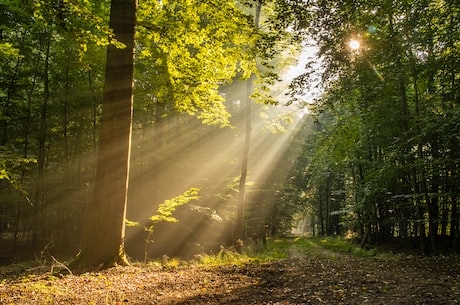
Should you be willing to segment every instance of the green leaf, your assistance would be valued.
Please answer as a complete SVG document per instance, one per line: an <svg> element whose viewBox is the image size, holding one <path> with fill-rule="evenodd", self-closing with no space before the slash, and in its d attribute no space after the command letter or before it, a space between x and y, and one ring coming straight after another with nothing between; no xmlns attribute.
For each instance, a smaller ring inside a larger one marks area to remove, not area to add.
<svg viewBox="0 0 460 305"><path fill-rule="evenodd" d="M199 188L191 188L186 191L181 195L175 197L171 199L166 200L161 204L160 204L156 215L151 216L150 219L153 223L162 222L177 222L178 220L172 216L173 213L176 209L178 207L188 203L194 200L198 200L199 198L198 194L200 190Z"/></svg>

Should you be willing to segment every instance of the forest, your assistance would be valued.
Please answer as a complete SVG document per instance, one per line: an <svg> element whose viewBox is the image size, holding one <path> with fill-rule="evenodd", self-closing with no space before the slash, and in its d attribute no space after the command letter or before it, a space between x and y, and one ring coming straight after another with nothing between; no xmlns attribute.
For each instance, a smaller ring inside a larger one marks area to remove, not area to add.
<svg viewBox="0 0 460 305"><path fill-rule="evenodd" d="M431 255L448 254L460 251L460 70L459 3L454 0L333 1L257 0L104 0L1 0L0 7L0 264L9 264L48 253L54 257L75 257L75 265L89 267L127 263L128 258L144 262L161 256L190 258L199 253L218 252L221 247L264 247L270 238L290 236L297 223L304 223L303 233L318 236L348 236L363 247L388 246L395 251L409 250Z"/></svg>

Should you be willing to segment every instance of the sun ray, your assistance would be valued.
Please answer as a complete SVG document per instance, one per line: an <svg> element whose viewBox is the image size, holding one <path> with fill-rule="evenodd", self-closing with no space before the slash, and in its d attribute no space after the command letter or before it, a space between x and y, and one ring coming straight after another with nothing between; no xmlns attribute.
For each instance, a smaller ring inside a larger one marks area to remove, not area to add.
<svg viewBox="0 0 460 305"><path fill-rule="evenodd" d="M237 191L228 187L240 174L240 164L244 137L236 129L224 128L196 124L194 120L189 118L181 120L171 117L167 124L172 128L163 135L155 134L155 124L149 130L144 127L142 133L137 133L133 140L133 167L130 180L130 198L128 206L128 219L146 225L149 217L155 213L157 205L166 199L174 197L191 187L202 188L203 198L196 204L213 210L223 220L219 222L197 213L187 206L177 209L178 224L158 224L153 237L152 254L183 255L208 248L216 247L231 237L232 231L232 220L236 212ZM293 122L284 126L285 131L274 134L268 127L275 116L281 116L279 112L287 112L285 108L278 106L270 106L262 111L267 114L260 116L254 111L248 181L259 185L266 180L289 147L302 117L293 112L291 115ZM128 254L142 258L145 242L142 227L127 229ZM159 136L163 136L163 147L155 147L155 139ZM257 110L268 106L257 106ZM247 200L253 200L250 194ZM224 192L226 197L222 199Z"/></svg>

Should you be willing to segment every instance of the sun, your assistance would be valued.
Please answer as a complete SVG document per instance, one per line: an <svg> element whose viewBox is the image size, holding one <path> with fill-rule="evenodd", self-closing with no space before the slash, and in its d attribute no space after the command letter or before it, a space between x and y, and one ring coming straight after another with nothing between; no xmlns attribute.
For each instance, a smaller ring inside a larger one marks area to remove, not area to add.
<svg viewBox="0 0 460 305"><path fill-rule="evenodd" d="M360 47L360 42L358 41L359 40L354 39L350 40L348 44L351 49L354 50L358 50Z"/></svg>

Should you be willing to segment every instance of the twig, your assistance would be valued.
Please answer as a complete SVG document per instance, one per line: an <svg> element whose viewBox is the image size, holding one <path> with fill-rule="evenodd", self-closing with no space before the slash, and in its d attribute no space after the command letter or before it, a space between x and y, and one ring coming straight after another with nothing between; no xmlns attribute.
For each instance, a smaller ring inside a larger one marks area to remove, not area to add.
<svg viewBox="0 0 460 305"><path fill-rule="evenodd" d="M65 265L57 260L54 256L51 256L52 259L57 265L62 267L69 272L70 275L73 275L72 271ZM53 272L54 264L52 265L51 266L51 275Z"/></svg>

